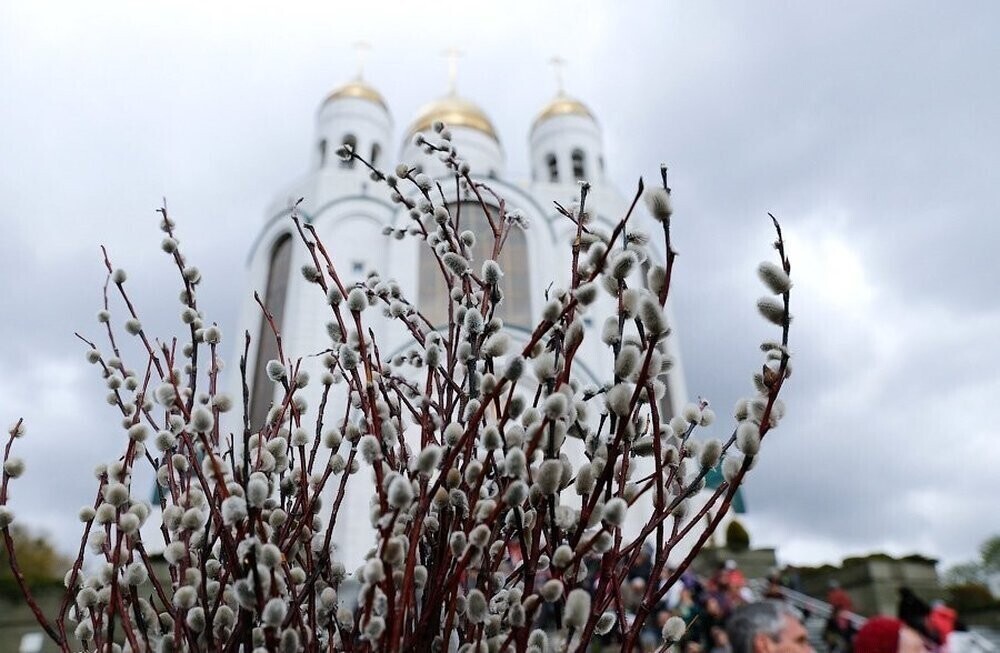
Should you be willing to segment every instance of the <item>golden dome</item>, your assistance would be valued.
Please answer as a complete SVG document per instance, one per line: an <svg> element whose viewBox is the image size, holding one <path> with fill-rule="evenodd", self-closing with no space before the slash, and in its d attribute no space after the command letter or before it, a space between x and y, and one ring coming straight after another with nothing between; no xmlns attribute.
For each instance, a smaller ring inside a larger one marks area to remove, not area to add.
<svg viewBox="0 0 1000 653"><path fill-rule="evenodd" d="M596 120L594 116L586 105L581 102L560 92L556 97L545 106L533 122L532 131L543 122L551 118L564 115L577 115Z"/></svg>
<svg viewBox="0 0 1000 653"><path fill-rule="evenodd" d="M451 128L456 127L464 127L473 129L483 132L499 143L498 137L490 120L480 108L471 102L452 93L423 107L409 129L408 135L431 129L434 123L439 121Z"/></svg>
<svg viewBox="0 0 1000 653"><path fill-rule="evenodd" d="M349 98L364 99L379 105L388 112L387 104L380 93L372 87L360 79L355 79L330 93L325 100L324 103L345 98Z"/></svg>

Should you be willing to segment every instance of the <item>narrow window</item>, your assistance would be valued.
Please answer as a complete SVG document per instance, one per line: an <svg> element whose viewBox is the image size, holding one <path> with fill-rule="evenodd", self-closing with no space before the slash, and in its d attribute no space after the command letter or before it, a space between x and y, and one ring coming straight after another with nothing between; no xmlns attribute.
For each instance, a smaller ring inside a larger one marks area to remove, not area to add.
<svg viewBox="0 0 1000 653"><path fill-rule="evenodd" d="M578 180L582 180L586 178L585 170L584 155L583 151L579 149L574 149L571 156L574 177Z"/></svg>
<svg viewBox="0 0 1000 653"><path fill-rule="evenodd" d="M509 325L527 327L531 325L530 283L528 251L525 231L515 226L509 233L497 261L504 273L499 285L503 298L495 313ZM421 246L418 264L418 310L437 328L447 323L450 298L447 286L442 276L442 267L427 244ZM494 240L492 231L480 204L473 202L463 202L460 206L462 229L472 230L476 237L475 246L470 250L476 268L492 255ZM453 213L459 208L452 204L451 209Z"/></svg>
<svg viewBox="0 0 1000 653"><path fill-rule="evenodd" d="M256 431L262 427L274 398L274 385L267 375L266 368L268 361L278 358L277 341L265 316L262 314L258 333L257 354L252 382L251 417L251 428ZM290 235L285 234L273 246L264 298L264 304L273 317L275 326L281 333L290 272L292 247Z"/></svg>
<svg viewBox="0 0 1000 653"><path fill-rule="evenodd" d="M546 156L546 164L548 171L549 181L555 183L559 181L557 159L554 154L551 153Z"/></svg>
<svg viewBox="0 0 1000 653"><path fill-rule="evenodd" d="M370 162L373 167L377 165L381 149L379 143L373 143L371 150Z"/></svg>
<svg viewBox="0 0 1000 653"><path fill-rule="evenodd" d="M343 139L343 146L353 152L357 146L357 138L352 134L346 134ZM354 168L354 158L349 158L347 159L342 159L340 165L344 168Z"/></svg>
<svg viewBox="0 0 1000 653"><path fill-rule="evenodd" d="M327 143L326 139L321 139L318 145L319 159L319 168L325 167L327 152Z"/></svg>

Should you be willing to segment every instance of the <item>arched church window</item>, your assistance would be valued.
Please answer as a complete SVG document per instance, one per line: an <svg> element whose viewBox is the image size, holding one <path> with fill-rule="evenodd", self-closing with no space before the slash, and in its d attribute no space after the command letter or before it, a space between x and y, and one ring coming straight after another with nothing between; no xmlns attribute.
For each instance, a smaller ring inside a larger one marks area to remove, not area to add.
<svg viewBox="0 0 1000 653"><path fill-rule="evenodd" d="M376 166L379 158L381 149L379 143L373 143L371 149L370 162L372 166Z"/></svg>
<svg viewBox="0 0 1000 653"><path fill-rule="evenodd" d="M585 157L584 152L580 149L574 149L571 156L574 178L578 180L582 180L586 178L585 163Z"/></svg>
<svg viewBox="0 0 1000 653"><path fill-rule="evenodd" d="M327 152L327 143L326 139L321 139L318 144L319 162L319 168L325 167Z"/></svg>
<svg viewBox="0 0 1000 653"><path fill-rule="evenodd" d="M350 149L352 151L356 150L357 144L357 138L352 134L346 134L343 138L343 146ZM341 159L340 167L347 168L354 168L354 158L347 158L345 159Z"/></svg>
<svg viewBox="0 0 1000 653"><path fill-rule="evenodd" d="M555 183L559 181L557 158L556 158L555 154L549 153L551 154L546 155L546 163L549 181Z"/></svg>
<svg viewBox="0 0 1000 653"><path fill-rule="evenodd" d="M526 234L521 228L514 226L509 233L497 261L504 272L499 286L504 298L494 313L508 325L529 327L531 318L529 262ZM434 326L441 326L448 321L449 294L439 264L432 251L426 244L421 244L418 266L418 308ZM460 207L452 204L449 208L453 216L456 210L460 210L460 231L471 230L475 236L475 244L470 253L473 259L473 268L477 273L483 261L492 258L494 238L485 214L478 202L461 202Z"/></svg>
<svg viewBox="0 0 1000 653"><path fill-rule="evenodd" d="M263 425L273 399L274 387L267 374L266 369L268 361L278 358L277 341L265 316L262 313L258 332L256 360L251 389L251 428L256 431ZM290 275L292 248L292 242L289 234L284 234L273 246L264 297L264 304L273 317L276 328L281 331Z"/></svg>

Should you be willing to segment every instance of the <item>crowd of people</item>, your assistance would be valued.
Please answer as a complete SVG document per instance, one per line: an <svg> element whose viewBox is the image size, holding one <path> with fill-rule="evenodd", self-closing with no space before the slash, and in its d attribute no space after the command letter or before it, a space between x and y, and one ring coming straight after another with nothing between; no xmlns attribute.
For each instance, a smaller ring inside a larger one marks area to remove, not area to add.
<svg viewBox="0 0 1000 653"><path fill-rule="evenodd" d="M751 590L744 572L731 560L719 565L711 574L700 575L688 569L665 593L643 625L637 651L661 651L663 643L662 626L673 616L682 617L687 631L673 650L679 653L809 653L813 651L804 623L809 616L786 603L786 584L776 574L759 593ZM963 628L954 610L940 602L928 604L907 588L901 588L897 618L876 617L863 622L853 613L854 607L850 595L835 582L831 582L825 599L832 609L821 637L827 653L951 653L946 644L952 631ZM647 548L629 571L621 593L626 618L631 624L650 583L664 584L676 570L666 565L658 578L652 578L654 565ZM601 651L621 651L620 629L616 628L597 642Z"/></svg>

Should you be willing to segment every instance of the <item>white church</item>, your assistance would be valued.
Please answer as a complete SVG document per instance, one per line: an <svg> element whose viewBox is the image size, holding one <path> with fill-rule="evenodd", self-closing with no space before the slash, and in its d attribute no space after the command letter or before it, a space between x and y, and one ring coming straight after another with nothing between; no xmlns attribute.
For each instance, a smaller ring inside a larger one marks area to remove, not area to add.
<svg viewBox="0 0 1000 653"><path fill-rule="evenodd" d="M384 234L385 228L406 229L411 222L406 207L390 200L391 188L371 180L369 171L359 162L345 161L334 153L346 144L387 174L403 162L442 182L450 201L462 203L463 227L480 232L479 245L491 240L479 204L455 195L454 175L437 159L422 152L413 137L440 121L447 125L459 155L469 164L473 177L487 182L504 200L506 210L519 209L528 220L527 230L513 229L499 261L504 273L504 299L499 312L514 346L524 343L544 305L544 291L551 284L568 286L575 225L555 210L554 200L566 206L579 198L579 180L592 184L586 205L596 226L610 231L628 209L628 200L608 180L601 128L592 110L561 90L539 110L527 136L530 147L530 179L509 177L502 138L484 109L452 90L428 104L397 134L388 101L360 76L325 96L318 110L308 172L281 192L268 210L248 253L245 298L235 333L249 332L253 342L247 363L255 429L263 422L275 387L266 377L266 362L277 357L276 342L252 294L257 290L274 317L287 359L302 358L302 366L317 378L322 370L317 354L331 347L325 325L330 319L330 310L317 286L304 280L300 268L311 261L289 218L293 201L304 198L296 210L303 221L312 224L329 251L345 285L364 281L370 270L399 283L403 294L436 324L444 321L445 291L428 245L418 238L395 239ZM350 570L359 564L372 544L369 516L372 492L364 468L349 487L334 534L338 557ZM598 384L612 377L613 361L600 337L601 321L614 312L611 297L602 293L585 322L587 332L575 366L581 384ZM671 416L688 400L675 335L667 343L675 364L669 373L661 414ZM384 360L412 347L409 335L387 320L369 320ZM630 224L653 235L658 227L641 206ZM316 382L305 389L311 411L319 407L320 385ZM342 416L345 397L333 394L328 402L331 417ZM653 243L650 248L662 259L664 253ZM631 283L646 283L639 272ZM229 370L238 370L237 361L230 361ZM480 250L476 259L489 258ZM242 396L233 384L233 396Z"/></svg>

